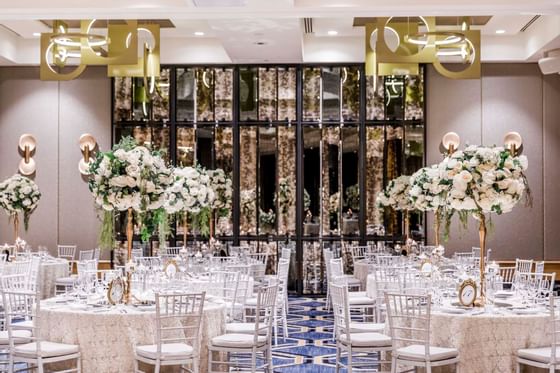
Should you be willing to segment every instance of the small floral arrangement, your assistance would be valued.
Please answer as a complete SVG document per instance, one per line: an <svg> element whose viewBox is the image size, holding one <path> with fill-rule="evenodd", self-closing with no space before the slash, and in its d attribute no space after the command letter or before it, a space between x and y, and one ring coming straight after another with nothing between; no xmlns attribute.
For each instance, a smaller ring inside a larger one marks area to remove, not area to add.
<svg viewBox="0 0 560 373"><path fill-rule="evenodd" d="M142 239L147 241L159 223L157 222L164 212L165 191L173 182L171 171L166 165L159 152L154 152L143 146L138 146L132 137L125 137L108 152L98 152L89 170L92 177L89 182L89 188L94 198L96 206L104 212L100 240L100 247L109 248L113 247L114 231L114 212L132 209L136 214L136 218L142 227Z"/></svg>
<svg viewBox="0 0 560 373"><path fill-rule="evenodd" d="M346 189L345 193L346 195L346 205L350 208L355 211L359 210L360 204L360 202L359 185L357 184L350 186Z"/></svg>
<svg viewBox="0 0 560 373"><path fill-rule="evenodd" d="M329 200L329 206L328 210L330 214L336 214L339 212L340 208L340 192L337 192L330 195Z"/></svg>
<svg viewBox="0 0 560 373"><path fill-rule="evenodd" d="M212 187L215 198L211 208L217 212L218 217L226 217L230 214L232 206L232 180L226 174L223 169L208 170L207 172L210 178L210 186Z"/></svg>
<svg viewBox="0 0 560 373"><path fill-rule="evenodd" d="M295 204L295 195L291 186L296 184L292 178L280 178L278 184L278 207L280 212L284 215L288 214L290 210Z"/></svg>
<svg viewBox="0 0 560 373"><path fill-rule="evenodd" d="M440 173L438 165L428 167L424 167L413 174L410 179L409 197L415 209L422 211L433 211L446 205L446 197L451 184L448 180L440 178Z"/></svg>
<svg viewBox="0 0 560 373"><path fill-rule="evenodd" d="M385 189L377 194L376 204L379 209L386 207L390 207L396 210L407 210L409 211L414 209L414 205L409 197L410 183L410 176L402 175L390 181Z"/></svg>
<svg viewBox="0 0 560 373"><path fill-rule="evenodd" d="M215 193L211 183L211 178L207 171L199 167L187 167L183 168L175 168L173 171L173 183L166 192L165 197L165 210L170 214L185 213L189 213L193 221L194 227L199 230L201 235L205 236L209 236L209 220L212 208L215 201Z"/></svg>
<svg viewBox="0 0 560 373"><path fill-rule="evenodd" d="M241 190L240 195L241 215L244 217L247 224L251 224L256 218L256 189L250 189L248 190Z"/></svg>
<svg viewBox="0 0 560 373"><path fill-rule="evenodd" d="M262 226L269 228L273 228L275 224L276 220L276 216L275 212L271 209L269 209L268 212L263 211L265 210L259 209L259 219Z"/></svg>
<svg viewBox="0 0 560 373"><path fill-rule="evenodd" d="M40 199L41 194L37 185L32 179L16 174L0 183L0 205L11 219L15 219L18 213L23 213L24 217L24 227L26 231L28 229L29 219L31 215L36 208Z"/></svg>
<svg viewBox="0 0 560 373"><path fill-rule="evenodd" d="M476 215L491 213L501 214L510 212L521 199L525 195L529 204L531 198L526 173L528 162L526 156L513 156L502 147L469 146L463 151L457 151L440 163L439 167L442 179L451 184L451 189L447 196L447 204L453 209L467 214L472 213Z"/></svg>

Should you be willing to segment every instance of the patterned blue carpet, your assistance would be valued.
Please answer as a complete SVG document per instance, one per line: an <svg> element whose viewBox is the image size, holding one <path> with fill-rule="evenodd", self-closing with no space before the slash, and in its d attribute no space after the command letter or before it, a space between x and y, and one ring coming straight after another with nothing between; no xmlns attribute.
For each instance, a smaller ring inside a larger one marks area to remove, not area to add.
<svg viewBox="0 0 560 373"><path fill-rule="evenodd" d="M335 373L334 363L336 351L335 345L332 339L333 318L332 313L327 312L324 299L295 298L289 298L288 333L288 338L279 338L273 354L274 373Z"/></svg>

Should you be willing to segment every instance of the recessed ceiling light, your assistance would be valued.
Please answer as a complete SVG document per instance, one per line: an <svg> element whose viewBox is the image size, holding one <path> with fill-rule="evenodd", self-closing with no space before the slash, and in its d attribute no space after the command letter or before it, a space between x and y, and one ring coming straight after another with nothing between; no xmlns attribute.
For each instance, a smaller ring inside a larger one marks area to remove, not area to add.
<svg viewBox="0 0 560 373"><path fill-rule="evenodd" d="M335 30L330 30L326 33L330 36L334 36L338 35L338 32Z"/></svg>
<svg viewBox="0 0 560 373"><path fill-rule="evenodd" d="M495 33L498 34L504 34L506 31L502 29L498 29L500 30L496 30Z"/></svg>
<svg viewBox="0 0 560 373"><path fill-rule="evenodd" d="M201 31L198 31L194 32L194 35L197 36L204 36L205 34L205 33Z"/></svg>
<svg viewBox="0 0 560 373"><path fill-rule="evenodd" d="M34 32L33 35L35 37L40 37L41 35L42 34L38 32Z"/></svg>

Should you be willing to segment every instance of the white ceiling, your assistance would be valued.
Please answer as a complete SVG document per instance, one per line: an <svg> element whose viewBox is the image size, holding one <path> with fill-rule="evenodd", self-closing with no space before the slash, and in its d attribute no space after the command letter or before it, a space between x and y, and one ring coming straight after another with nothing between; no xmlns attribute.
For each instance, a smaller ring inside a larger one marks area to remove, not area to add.
<svg viewBox="0 0 560 373"><path fill-rule="evenodd" d="M162 63L174 63L345 62L364 62L364 29L353 25L354 17L396 16L401 15L442 15L446 16L481 15L493 16L482 28L482 60L488 62L509 61L524 62L537 60L548 48L560 45L560 0L521 1L503 0L422 0L249 0L97 0L93 1L49 0L47 9L44 0L20 0L16 2L0 1L0 65L12 64L39 64L39 38L33 34L49 31L39 19L170 19L176 28L162 29ZM302 22L305 17L313 19L313 34L305 34ZM525 32L519 32L535 15L542 15ZM195 32L203 32L204 36L195 36ZM503 34L496 34L497 30L504 30ZM336 31L336 35L329 35L329 31Z"/></svg>

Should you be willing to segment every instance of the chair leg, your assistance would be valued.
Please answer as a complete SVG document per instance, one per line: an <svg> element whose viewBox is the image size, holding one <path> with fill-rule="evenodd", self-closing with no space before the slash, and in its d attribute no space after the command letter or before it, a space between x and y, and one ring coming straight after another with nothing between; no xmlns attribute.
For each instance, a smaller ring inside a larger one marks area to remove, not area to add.
<svg viewBox="0 0 560 373"><path fill-rule="evenodd" d="M288 336L288 329L287 318L287 314L285 306L285 304L283 308L282 306L282 310L283 316L282 314L283 322L283 339L285 340Z"/></svg>
<svg viewBox="0 0 560 373"><path fill-rule="evenodd" d="M41 358L38 358L37 365L37 372L40 373L44 373L44 369L43 365L42 360Z"/></svg>
<svg viewBox="0 0 560 373"><path fill-rule="evenodd" d="M551 365L549 369L549 373L554 373L555 371L555 366L553 365Z"/></svg>
<svg viewBox="0 0 560 373"><path fill-rule="evenodd" d="M431 367L431 363L429 362L427 362L426 365L426 373L431 373L432 371Z"/></svg>
<svg viewBox="0 0 560 373"><path fill-rule="evenodd" d="M348 373L352 373L352 348L350 344L348 347L347 364L347 371Z"/></svg>
<svg viewBox="0 0 560 373"><path fill-rule="evenodd" d="M391 373L397 373L397 361L396 357L393 356L391 362Z"/></svg>
<svg viewBox="0 0 560 373"><path fill-rule="evenodd" d="M135 357L133 365L134 369L134 373L138 373L139 371L138 360L135 358L137 357Z"/></svg>
<svg viewBox="0 0 560 373"><path fill-rule="evenodd" d="M161 368L160 364L160 360L157 360L155 365L154 372L155 373L160 373L160 368Z"/></svg>
<svg viewBox="0 0 560 373"><path fill-rule="evenodd" d="M516 371L516 373L521 373L521 363L517 362Z"/></svg>
<svg viewBox="0 0 560 373"><path fill-rule="evenodd" d="M82 369L81 357L80 355L77 359L77 373L81 373Z"/></svg>
<svg viewBox="0 0 560 373"><path fill-rule="evenodd" d="M212 365L212 351L209 347L208 352L208 363L207 367L208 373L212 373L213 372Z"/></svg>
<svg viewBox="0 0 560 373"><path fill-rule="evenodd" d="M251 371L252 373L256 373L256 355L257 353L255 349L253 349L251 359Z"/></svg>
<svg viewBox="0 0 560 373"><path fill-rule="evenodd" d="M267 349L267 369L269 373L273 373L274 371L272 357L272 346L268 346L270 347Z"/></svg>
<svg viewBox="0 0 560 373"><path fill-rule="evenodd" d="M341 354L340 347L337 343L336 354L335 369L335 373L339 373L340 367L340 360Z"/></svg>

